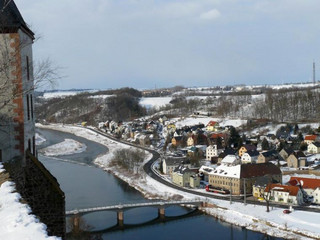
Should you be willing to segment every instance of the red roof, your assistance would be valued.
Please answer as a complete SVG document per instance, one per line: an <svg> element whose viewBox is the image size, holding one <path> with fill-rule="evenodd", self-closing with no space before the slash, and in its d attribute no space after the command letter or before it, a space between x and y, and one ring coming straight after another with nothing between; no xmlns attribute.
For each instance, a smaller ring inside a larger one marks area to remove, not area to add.
<svg viewBox="0 0 320 240"><path fill-rule="evenodd" d="M273 189L274 191L283 192L288 192L289 194L289 195L293 196L297 196L299 189L299 187L297 186L292 186L277 184L270 184L266 187L265 192L269 192Z"/></svg>
<svg viewBox="0 0 320 240"><path fill-rule="evenodd" d="M208 126L214 126L219 122L214 121L210 121L207 125Z"/></svg>
<svg viewBox="0 0 320 240"><path fill-rule="evenodd" d="M300 183L302 186L302 187L306 189L307 188L315 189L319 187L320 187L320 179L307 178L299 177L294 177L294 176L290 178L289 184L293 185L296 184Z"/></svg>
<svg viewBox="0 0 320 240"><path fill-rule="evenodd" d="M308 140L315 141L317 137L317 135L306 135L305 138L305 140Z"/></svg>
<svg viewBox="0 0 320 240"><path fill-rule="evenodd" d="M226 134L222 133L215 133L211 135L210 138L215 139L216 139L220 137L221 138L225 138L226 136Z"/></svg>

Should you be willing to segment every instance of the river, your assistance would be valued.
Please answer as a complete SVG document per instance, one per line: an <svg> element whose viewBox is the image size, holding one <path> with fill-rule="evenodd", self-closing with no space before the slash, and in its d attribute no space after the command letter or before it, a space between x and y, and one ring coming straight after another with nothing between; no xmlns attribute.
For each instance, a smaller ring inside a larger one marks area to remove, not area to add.
<svg viewBox="0 0 320 240"><path fill-rule="evenodd" d="M74 135L50 130L38 129L37 131L48 140L37 148L45 147L62 141L67 138L73 139L87 145L87 151L67 156L53 157L38 156L40 160L47 168L58 180L66 196L66 210L69 210L126 203L148 202L150 200L145 199L142 194L121 180L106 172L94 166L91 162L99 155L105 153L109 150L104 146ZM157 210L153 208L137 208L125 212L125 224L140 224L139 227L127 229L122 231L104 232L99 232L98 239L120 240L125 239L133 240L150 239L154 240L201 239L235 239L239 240L252 239L281 239L271 237L260 233L251 231L222 222L211 216L203 214L187 217L164 223L152 224L141 224L151 220L157 217ZM115 212L101 212L85 215L84 220L91 231L95 231L102 230L115 225L117 222ZM166 209L166 216L176 216L183 215L191 210L181 207L170 207Z"/></svg>

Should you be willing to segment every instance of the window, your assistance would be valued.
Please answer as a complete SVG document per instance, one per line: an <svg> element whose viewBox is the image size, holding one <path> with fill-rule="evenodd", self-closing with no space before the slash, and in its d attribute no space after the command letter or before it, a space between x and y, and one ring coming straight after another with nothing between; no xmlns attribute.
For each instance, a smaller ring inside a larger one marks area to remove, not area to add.
<svg viewBox="0 0 320 240"><path fill-rule="evenodd" d="M26 66L27 70L26 68L27 72L27 80L30 80L30 69L29 62L29 58L30 57L26 56L26 62L27 68Z"/></svg>
<svg viewBox="0 0 320 240"><path fill-rule="evenodd" d="M36 155L36 151L35 140L35 136L33 136L32 141L32 152L35 157Z"/></svg>
<svg viewBox="0 0 320 240"><path fill-rule="evenodd" d="M34 118L33 107L33 97L30 93L30 98L31 112L31 118L33 119Z"/></svg>
<svg viewBox="0 0 320 240"><path fill-rule="evenodd" d="M27 117L29 121L30 119L30 105L29 96L27 93L26 97L27 101Z"/></svg>
<svg viewBox="0 0 320 240"><path fill-rule="evenodd" d="M31 151L31 139L28 139L28 150Z"/></svg>

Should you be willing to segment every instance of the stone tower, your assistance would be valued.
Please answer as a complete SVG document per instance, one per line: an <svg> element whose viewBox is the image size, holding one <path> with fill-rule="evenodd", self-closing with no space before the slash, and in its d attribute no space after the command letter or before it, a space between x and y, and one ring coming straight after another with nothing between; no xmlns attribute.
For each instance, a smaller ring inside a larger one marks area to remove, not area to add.
<svg viewBox="0 0 320 240"><path fill-rule="evenodd" d="M16 159L21 159L21 164L25 164L25 155L27 148L35 156L35 148L34 107L33 75L32 58L32 44L35 36L24 21L18 9L13 1L0 0L0 161L7 162Z"/></svg>
<svg viewBox="0 0 320 240"><path fill-rule="evenodd" d="M40 221L47 225L48 234L65 238L65 196L57 181L37 158L35 143L34 89L32 46L34 39L34 34L24 21L16 5L13 0L0 0L0 160L4 165L9 174L11 179L15 182L17 190L32 209L32 213L39 217Z"/></svg>

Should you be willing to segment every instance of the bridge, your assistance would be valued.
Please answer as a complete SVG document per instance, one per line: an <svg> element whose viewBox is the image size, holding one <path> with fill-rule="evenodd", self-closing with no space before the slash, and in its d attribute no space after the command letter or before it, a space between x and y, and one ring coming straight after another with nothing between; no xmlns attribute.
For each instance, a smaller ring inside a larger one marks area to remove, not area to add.
<svg viewBox="0 0 320 240"><path fill-rule="evenodd" d="M143 203L125 204L121 204L109 206L96 207L92 208L81 209L77 209L69 211L66 211L66 217L73 217L73 229L79 229L80 217L90 213L96 212L109 211L117 211L117 226L121 228L124 227L124 211L135 208L148 207L154 207L158 209L158 218L162 220L166 219L165 212L165 208L169 206L179 205L186 206L194 206L196 209L200 206L204 206L204 202L200 200L192 200L190 201L172 201L164 202L166 201L152 202Z"/></svg>

